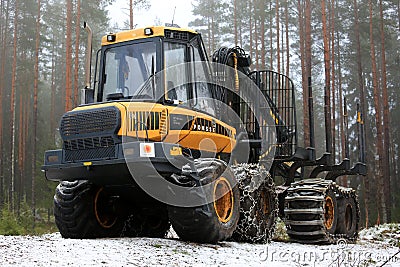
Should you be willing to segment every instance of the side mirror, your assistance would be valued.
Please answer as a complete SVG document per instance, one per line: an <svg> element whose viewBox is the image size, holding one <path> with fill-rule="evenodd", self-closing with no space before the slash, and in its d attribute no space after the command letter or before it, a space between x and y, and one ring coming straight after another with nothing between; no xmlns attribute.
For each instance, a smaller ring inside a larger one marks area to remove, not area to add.
<svg viewBox="0 0 400 267"><path fill-rule="evenodd" d="M85 88L81 90L81 104L89 104L94 102L94 94L95 90L90 88L85 87Z"/></svg>

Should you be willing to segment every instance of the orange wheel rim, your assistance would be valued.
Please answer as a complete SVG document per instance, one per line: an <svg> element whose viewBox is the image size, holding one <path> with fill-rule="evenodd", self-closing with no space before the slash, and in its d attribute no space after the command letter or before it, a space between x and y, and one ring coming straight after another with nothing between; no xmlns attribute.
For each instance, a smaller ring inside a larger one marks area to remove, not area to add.
<svg viewBox="0 0 400 267"><path fill-rule="evenodd" d="M221 177L215 182L214 189L214 209L218 218L220 222L224 223L228 222L231 218L233 213L234 201L233 192L229 182L226 178L222 177Z"/></svg>
<svg viewBox="0 0 400 267"><path fill-rule="evenodd" d="M96 219L101 226L102 227L107 229L110 228L115 225L115 224L117 220L117 215L113 212L107 209L106 205L108 204L108 198L104 193L103 188L100 188L97 192L95 196L94 203L94 210Z"/></svg>
<svg viewBox="0 0 400 267"><path fill-rule="evenodd" d="M333 199L329 196L328 195L325 199L325 215L324 213L325 221L325 226L327 229L331 229L333 225L334 219L334 204Z"/></svg>

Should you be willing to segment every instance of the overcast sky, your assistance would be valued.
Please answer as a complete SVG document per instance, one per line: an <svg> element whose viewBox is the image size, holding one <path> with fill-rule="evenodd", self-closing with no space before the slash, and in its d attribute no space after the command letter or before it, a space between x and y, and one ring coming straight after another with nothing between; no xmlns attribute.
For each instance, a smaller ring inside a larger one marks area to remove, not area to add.
<svg viewBox="0 0 400 267"><path fill-rule="evenodd" d="M150 0L151 7L148 11L142 10L134 12L134 23L141 27L156 25L159 20L163 26L166 23L171 23L173 18L175 6L176 7L174 23L182 27L187 27L189 22L193 20L191 0ZM117 22L121 30L123 28L124 22L129 20L129 0L116 0L112 6L108 8L110 17L112 20L112 25Z"/></svg>

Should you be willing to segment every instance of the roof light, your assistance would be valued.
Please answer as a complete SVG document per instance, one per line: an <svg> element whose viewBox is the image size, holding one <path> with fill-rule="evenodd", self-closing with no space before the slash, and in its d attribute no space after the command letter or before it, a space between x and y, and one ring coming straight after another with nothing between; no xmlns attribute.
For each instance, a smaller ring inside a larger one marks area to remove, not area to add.
<svg viewBox="0 0 400 267"><path fill-rule="evenodd" d="M153 35L153 30L150 28L145 28L144 30L144 34L148 36L149 35Z"/></svg>
<svg viewBox="0 0 400 267"><path fill-rule="evenodd" d="M108 34L107 37L107 42L115 42L116 40L116 34Z"/></svg>

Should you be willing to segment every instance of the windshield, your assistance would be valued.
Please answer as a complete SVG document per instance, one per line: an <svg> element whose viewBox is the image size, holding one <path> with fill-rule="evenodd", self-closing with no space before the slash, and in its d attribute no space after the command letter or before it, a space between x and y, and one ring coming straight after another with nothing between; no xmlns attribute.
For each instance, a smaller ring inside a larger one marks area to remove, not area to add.
<svg viewBox="0 0 400 267"><path fill-rule="evenodd" d="M144 43L139 43L115 47L105 50L105 74L103 84L103 99L122 98L154 99L154 88L147 85L149 78L154 70L156 59L156 44L153 42L142 42Z"/></svg>

